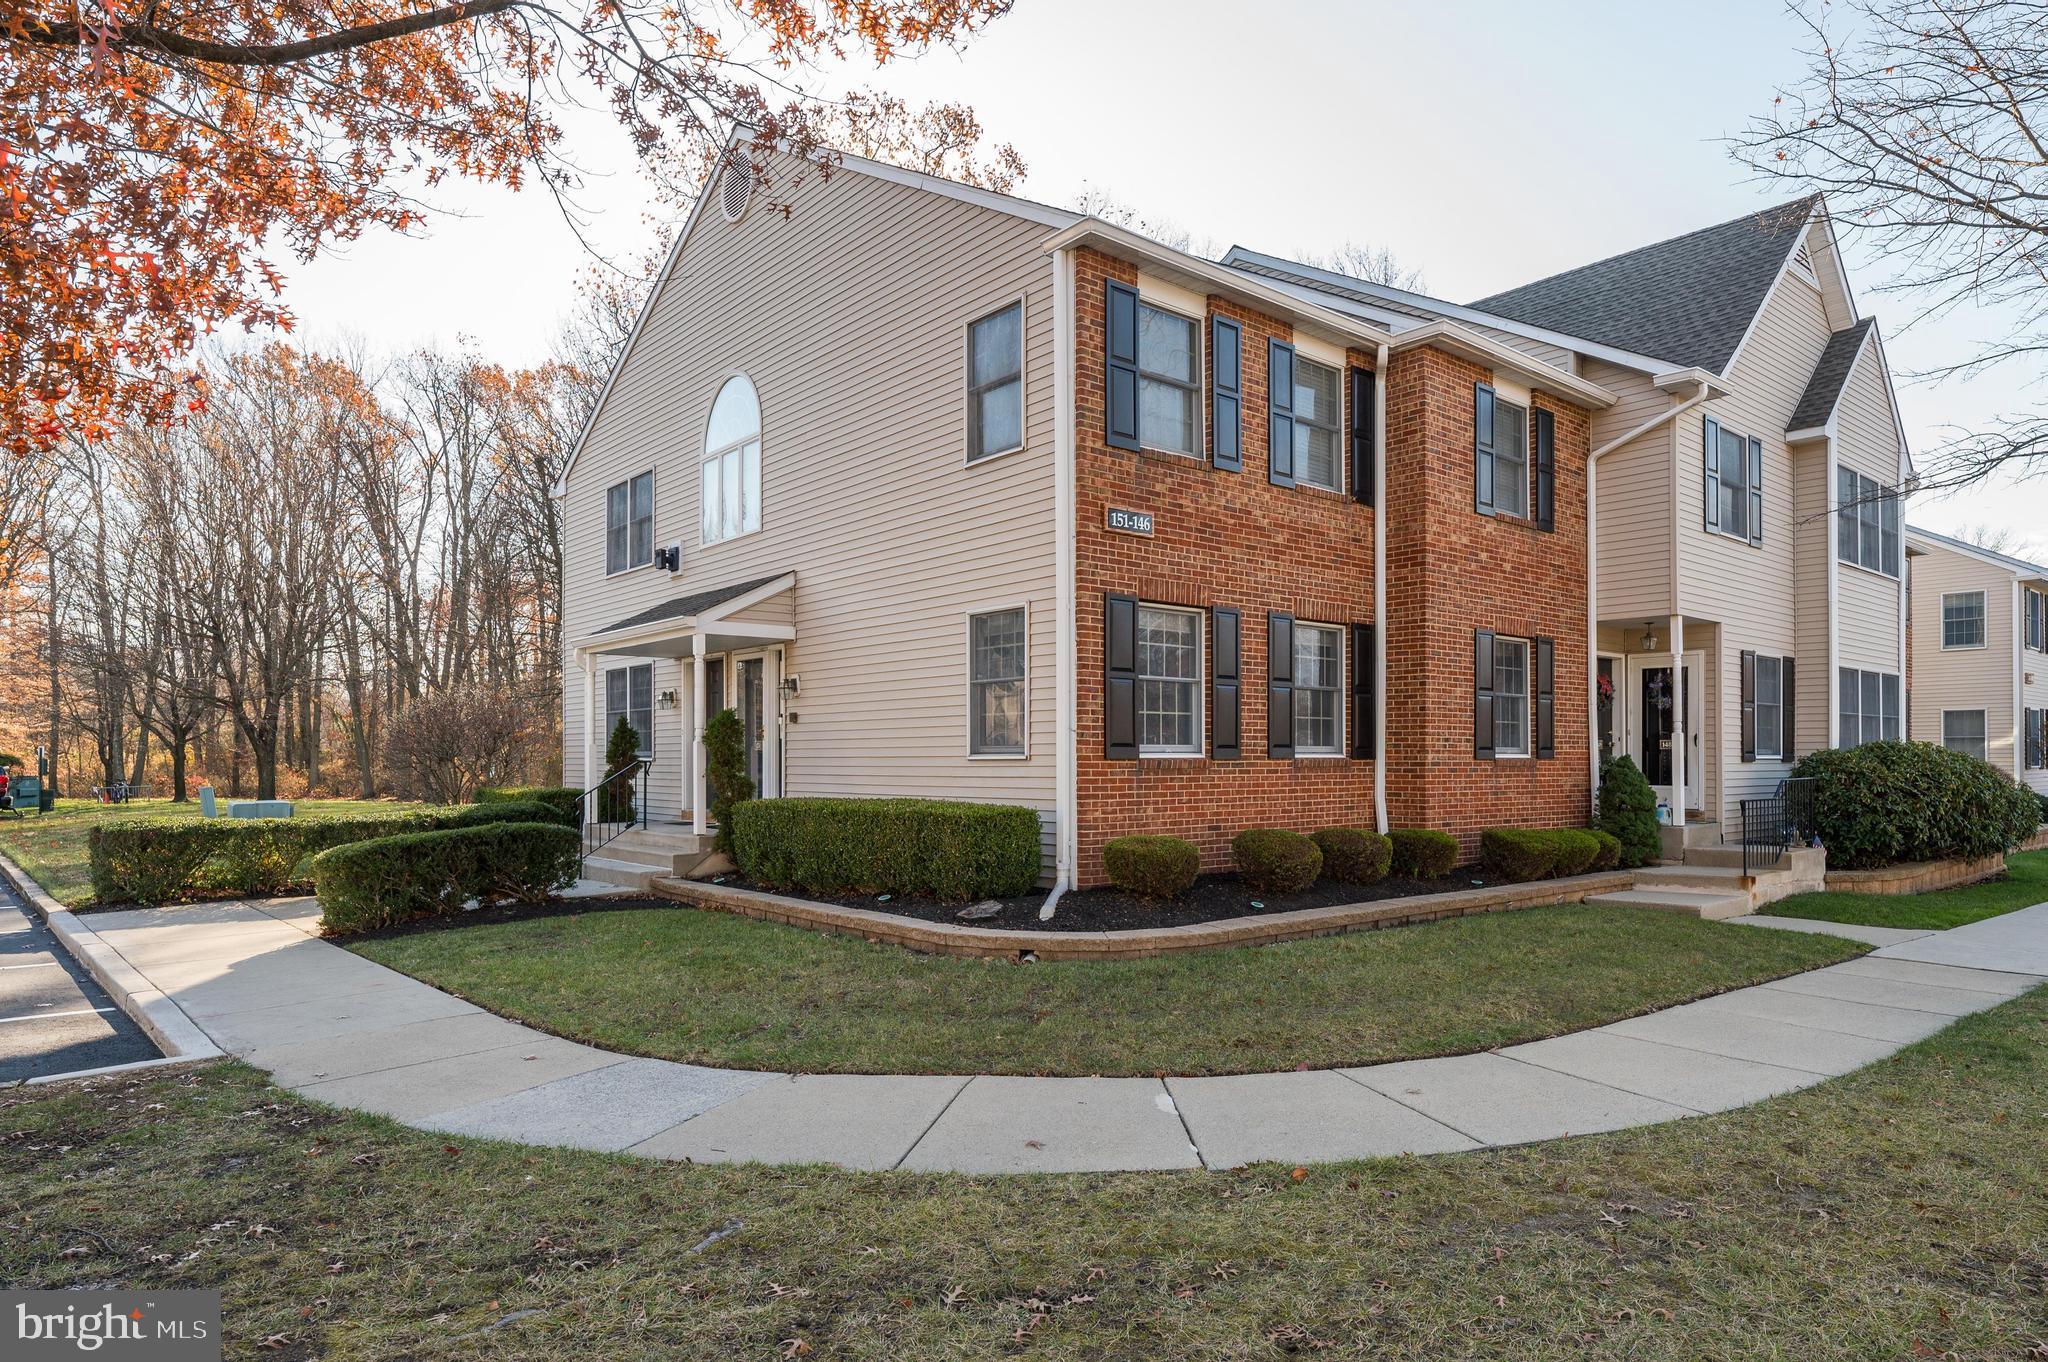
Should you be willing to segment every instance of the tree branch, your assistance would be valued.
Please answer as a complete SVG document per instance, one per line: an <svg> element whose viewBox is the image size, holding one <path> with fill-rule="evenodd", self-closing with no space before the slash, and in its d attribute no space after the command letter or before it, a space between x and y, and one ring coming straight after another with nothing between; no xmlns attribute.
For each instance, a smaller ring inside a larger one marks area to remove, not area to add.
<svg viewBox="0 0 2048 1362"><path fill-rule="evenodd" d="M194 61L223 65L268 67L288 65L521 8L535 8L528 0L474 0L284 43L251 46L196 37L146 23L127 26L111 21L104 35L109 46L118 50L148 50ZM62 22L21 29L17 39L43 45L74 46L96 42L101 35L93 26L74 22Z"/></svg>

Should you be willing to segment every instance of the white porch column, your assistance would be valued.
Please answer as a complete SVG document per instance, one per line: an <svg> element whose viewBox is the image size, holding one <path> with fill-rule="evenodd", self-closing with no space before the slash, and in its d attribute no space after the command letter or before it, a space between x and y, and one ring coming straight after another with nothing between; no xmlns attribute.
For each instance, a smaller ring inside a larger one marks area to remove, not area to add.
<svg viewBox="0 0 2048 1362"><path fill-rule="evenodd" d="M780 693L784 655L781 649L771 648L765 653L762 665L762 706L763 720L762 751L762 780L758 797L773 798L782 796L782 756L783 724Z"/></svg>
<svg viewBox="0 0 2048 1362"><path fill-rule="evenodd" d="M1684 654L1683 615L1675 613L1670 616L1674 701L1672 778L1673 784L1673 825L1682 829L1686 824L1688 743L1686 729L1686 718L1691 698L1684 674ZM1701 684L1705 678L1693 678L1694 684Z"/></svg>
<svg viewBox="0 0 2048 1362"><path fill-rule="evenodd" d="M583 674L583 717L581 787L587 790L597 783L593 775L596 760L595 753L596 668L593 657L587 653L579 653L578 658Z"/></svg>
<svg viewBox="0 0 2048 1362"><path fill-rule="evenodd" d="M692 821L692 832L702 836L707 830L704 734L706 722L705 707L706 672L705 637L701 631L692 634L692 659L690 769Z"/></svg>

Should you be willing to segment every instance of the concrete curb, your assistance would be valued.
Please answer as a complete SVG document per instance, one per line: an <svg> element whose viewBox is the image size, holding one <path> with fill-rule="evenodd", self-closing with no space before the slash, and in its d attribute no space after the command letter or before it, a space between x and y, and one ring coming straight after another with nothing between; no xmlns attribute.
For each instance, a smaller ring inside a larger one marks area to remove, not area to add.
<svg viewBox="0 0 2048 1362"><path fill-rule="evenodd" d="M163 1052L164 1058L92 1072L119 1072L127 1069L216 1058L225 1054L173 1000L151 985L142 974L67 907L50 896L10 858L0 854L0 874L30 904L72 957L79 961L105 991ZM68 1074L52 1077L73 1078L87 1075Z"/></svg>

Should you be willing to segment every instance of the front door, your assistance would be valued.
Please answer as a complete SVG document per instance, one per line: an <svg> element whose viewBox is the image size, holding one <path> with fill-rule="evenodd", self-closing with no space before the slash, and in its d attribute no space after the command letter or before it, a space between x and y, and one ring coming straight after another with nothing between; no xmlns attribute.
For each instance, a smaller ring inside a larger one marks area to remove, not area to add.
<svg viewBox="0 0 2048 1362"><path fill-rule="evenodd" d="M741 721L745 746L746 768L758 797L765 793L763 757L764 749L764 659L757 657L742 660L737 664L739 697L738 716Z"/></svg>
<svg viewBox="0 0 2048 1362"><path fill-rule="evenodd" d="M720 657L708 662L705 669L706 687L704 717L707 722L725 707L725 659ZM707 807L716 799L715 786L711 779L707 768L705 782Z"/></svg>
<svg viewBox="0 0 2048 1362"><path fill-rule="evenodd" d="M1704 783L1703 698L1696 679L1703 673L1703 660L1699 654L1688 653L1683 662L1680 682L1674 685L1674 669L1669 655L1629 658L1628 748L1660 802L1675 806L1673 782L1677 763L1674 744L1679 703L1685 706L1686 749L1685 796L1688 811L1702 808Z"/></svg>

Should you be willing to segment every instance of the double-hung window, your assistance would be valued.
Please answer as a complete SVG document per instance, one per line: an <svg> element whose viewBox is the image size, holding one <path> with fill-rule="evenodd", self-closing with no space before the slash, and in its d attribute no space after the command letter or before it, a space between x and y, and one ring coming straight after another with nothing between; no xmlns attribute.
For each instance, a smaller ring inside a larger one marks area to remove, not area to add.
<svg viewBox="0 0 2048 1362"><path fill-rule="evenodd" d="M1946 748L1985 760L1987 752L1986 733L1986 712L1981 709L1968 710L1942 710L1942 745Z"/></svg>
<svg viewBox="0 0 2048 1362"><path fill-rule="evenodd" d="M1713 528L1723 535L1746 541L1752 540L1752 484L1759 469L1753 468L1750 453L1750 439L1715 422L1707 428L1714 437L1716 448L1712 452L1717 474L1715 490L1719 503L1713 510Z"/></svg>
<svg viewBox="0 0 2048 1362"><path fill-rule="evenodd" d="M606 507L606 575L619 573L648 564L652 558L653 524L653 474L651 470L608 488Z"/></svg>
<svg viewBox="0 0 2048 1362"><path fill-rule="evenodd" d="M1528 413L1525 407L1502 399L1495 389L1482 384L1477 387L1475 401L1475 452L1479 507L1483 511L1519 517L1527 516L1529 510Z"/></svg>
<svg viewBox="0 0 2048 1362"><path fill-rule="evenodd" d="M1025 701L1027 654L1026 609L1020 607L972 615L969 620L970 686L970 753L979 756L1020 756L1025 754Z"/></svg>
<svg viewBox="0 0 2048 1362"><path fill-rule="evenodd" d="M1976 649L1986 646L1986 596L1982 590L1942 594L1942 649Z"/></svg>
<svg viewBox="0 0 2048 1362"><path fill-rule="evenodd" d="M1898 740L1902 735L1901 677L1897 674L1846 668L1838 670L1838 748L1852 748L1866 742Z"/></svg>
<svg viewBox="0 0 2048 1362"><path fill-rule="evenodd" d="M1338 369L1296 355L1294 366L1294 409L1295 475L1298 483L1341 492L1341 375Z"/></svg>
<svg viewBox="0 0 2048 1362"><path fill-rule="evenodd" d="M1781 657L1758 655L1755 659L1755 711L1754 715L1755 755L1760 760L1783 759L1783 723L1784 707L1782 661Z"/></svg>
<svg viewBox="0 0 2048 1362"><path fill-rule="evenodd" d="M1138 306L1138 367L1139 429L1143 446L1192 456L1200 453L1200 425L1198 395L1200 369L1200 326L1196 321L1142 302Z"/></svg>
<svg viewBox="0 0 2048 1362"><path fill-rule="evenodd" d="M637 756L651 759L654 751L652 724L653 700L652 663L609 669L605 674L605 736L607 743L611 733L622 718L632 726L637 738Z"/></svg>
<svg viewBox="0 0 2048 1362"><path fill-rule="evenodd" d="M1344 726L1343 707L1343 635L1340 628L1296 622L1293 628L1294 660L1293 683L1294 741L1296 754L1336 755L1342 752Z"/></svg>
<svg viewBox="0 0 2048 1362"><path fill-rule="evenodd" d="M1496 637L1493 646L1494 680L1494 751L1496 756L1525 756L1529 754L1529 645L1526 641Z"/></svg>
<svg viewBox="0 0 2048 1362"><path fill-rule="evenodd" d="M2033 588L2026 588L2024 596L2025 618L2025 647L2035 651L2048 651L2048 594Z"/></svg>
<svg viewBox="0 0 2048 1362"><path fill-rule="evenodd" d="M1900 506L1897 495L1886 491L1884 485L1845 466L1838 468L1837 503L1837 551L1839 561L1895 577L1901 576Z"/></svg>
<svg viewBox="0 0 2048 1362"><path fill-rule="evenodd" d="M1200 754L1203 749L1201 614L1190 610L1144 605L1137 611L1137 709L1140 753L1146 755Z"/></svg>
<svg viewBox="0 0 2048 1362"><path fill-rule="evenodd" d="M1020 301L972 323L969 333L968 462L1016 450L1023 446L1023 306Z"/></svg>

